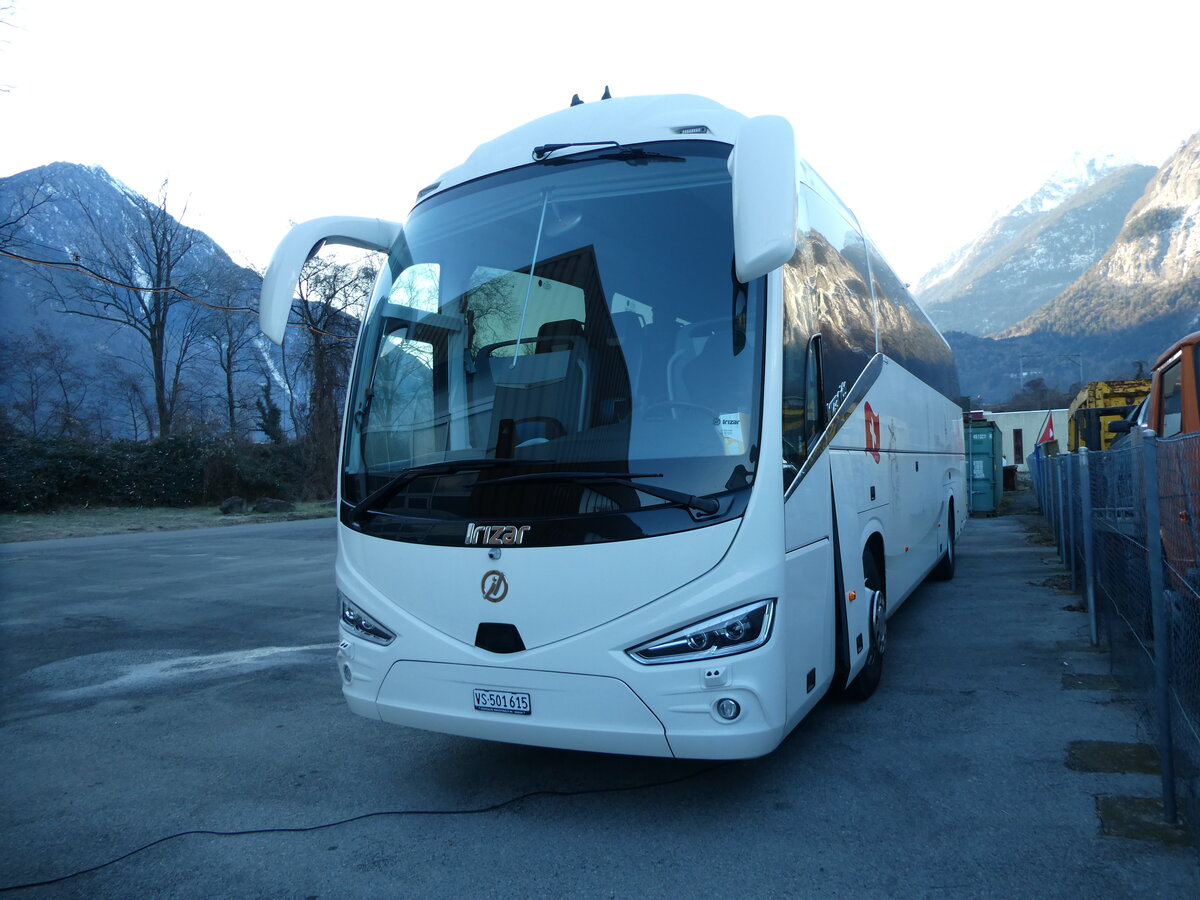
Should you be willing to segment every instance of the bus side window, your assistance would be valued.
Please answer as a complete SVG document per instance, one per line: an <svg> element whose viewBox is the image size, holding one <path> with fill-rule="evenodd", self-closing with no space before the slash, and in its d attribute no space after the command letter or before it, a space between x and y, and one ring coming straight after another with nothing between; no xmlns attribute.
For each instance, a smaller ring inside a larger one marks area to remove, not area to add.
<svg viewBox="0 0 1200 900"><path fill-rule="evenodd" d="M823 432L826 422L826 407L823 401L823 364L821 334L817 333L810 338L805 361L804 443L806 448L811 449L813 442Z"/></svg>
<svg viewBox="0 0 1200 900"><path fill-rule="evenodd" d="M797 394L794 382L790 393L786 381L783 405L783 429L785 466L792 470L789 476L785 476L785 489L798 473L827 424L826 406L823 400L823 371L821 334L817 333L809 338L803 356L790 361L792 371L799 367L803 393ZM785 372L790 368L785 362Z"/></svg>
<svg viewBox="0 0 1200 900"><path fill-rule="evenodd" d="M801 301L798 268L790 264L785 271L785 319L782 361L783 378L782 393L782 419L783 457L785 468L785 490L798 474L807 454L806 439L807 406L806 401L806 352L810 337Z"/></svg>

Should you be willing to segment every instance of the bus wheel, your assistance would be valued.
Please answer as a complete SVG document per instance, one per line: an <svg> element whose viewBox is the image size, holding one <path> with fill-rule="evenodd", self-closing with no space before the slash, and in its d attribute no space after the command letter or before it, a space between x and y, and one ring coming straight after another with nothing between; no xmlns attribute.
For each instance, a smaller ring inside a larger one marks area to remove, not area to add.
<svg viewBox="0 0 1200 900"><path fill-rule="evenodd" d="M931 573L933 578L940 581L949 581L953 579L955 572L955 527L953 505L950 505L948 529L948 544L945 552Z"/></svg>
<svg viewBox="0 0 1200 900"><path fill-rule="evenodd" d="M863 563L865 582L870 592L870 642L866 662L855 679L846 689L846 698L862 701L873 695L881 680L887 637L886 599L883 588L882 568L872 551L864 555Z"/></svg>

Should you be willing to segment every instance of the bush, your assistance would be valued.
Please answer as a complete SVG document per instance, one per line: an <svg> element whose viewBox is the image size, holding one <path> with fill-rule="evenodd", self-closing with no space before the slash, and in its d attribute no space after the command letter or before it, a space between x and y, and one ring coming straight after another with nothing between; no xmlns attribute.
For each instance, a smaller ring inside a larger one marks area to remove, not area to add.
<svg viewBox="0 0 1200 900"><path fill-rule="evenodd" d="M1131 242L1147 236L1154 235L1173 227L1183 218L1184 210L1178 207L1156 207L1142 214L1128 225L1120 236L1121 241Z"/></svg>
<svg viewBox="0 0 1200 900"><path fill-rule="evenodd" d="M49 510L66 506L167 506L216 505L233 494L253 498L268 496L292 500L314 499L305 488L305 462L303 450L296 444L271 445L253 444L220 439L184 436L143 443L124 441L103 443L63 439L38 439L11 433L0 433L0 510L25 512Z"/></svg>

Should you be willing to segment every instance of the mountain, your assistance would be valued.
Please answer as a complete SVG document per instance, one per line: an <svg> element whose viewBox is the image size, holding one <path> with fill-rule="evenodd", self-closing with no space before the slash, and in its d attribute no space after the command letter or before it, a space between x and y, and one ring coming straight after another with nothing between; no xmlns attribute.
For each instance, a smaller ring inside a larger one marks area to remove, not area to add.
<svg viewBox="0 0 1200 900"><path fill-rule="evenodd" d="M1188 140L1148 181L1142 194L1130 206L1117 235L1100 257L1045 306L988 339L956 331L945 335L955 351L962 386L977 402L994 403L1007 399L1031 379L1038 378L1064 390L1082 381L1129 377L1151 364L1162 350L1182 336L1200 329L1200 132Z"/></svg>
<svg viewBox="0 0 1200 900"><path fill-rule="evenodd" d="M209 236L182 225L166 211L166 196L152 202L99 168L59 162L0 179L0 305L7 319L2 349L7 374L0 386L0 414L26 432L144 437L155 430L157 399L149 375L156 361L148 348L150 337L163 343L172 414L183 427L226 421L230 402L252 410L260 374L254 360L257 323L251 314L262 279L253 271L237 265ZM148 321L145 330L116 323L121 307L137 312L139 303L151 308L164 299L173 303L160 334ZM219 359L232 340L245 352L235 363L237 385L229 387ZM155 254L166 234L176 244L169 272L161 268ZM221 307L243 310L235 315Z"/></svg>
<svg viewBox="0 0 1200 900"><path fill-rule="evenodd" d="M0 179L0 221L8 221L21 206L24 198L44 197L44 201L3 238L0 247L12 253L41 261L103 267L112 263L103 257L110 244L129 241L145 224L144 208L152 202L99 167L58 162ZM202 232L184 229L192 245L173 276L180 283L204 272L207 281L226 277L241 291L256 291L261 280L253 271L236 265L223 249ZM0 259L0 287L7 311L20 317L44 318L43 302L49 273L32 268L30 264L7 257Z"/></svg>
<svg viewBox="0 0 1200 900"><path fill-rule="evenodd" d="M1200 328L1200 133L1196 134L1177 151L1150 181L1141 197L1128 212L1119 235L1102 257L1050 303L1001 334L1003 338L1047 332L1076 337L1097 336L1153 324L1180 336Z"/></svg>
<svg viewBox="0 0 1200 900"><path fill-rule="evenodd" d="M1051 178L1039 190L997 219L981 236L922 277L915 290L919 301L939 329L981 335L1001 331L1031 314L1063 290L1104 253L1121 228L1126 214L1155 172L1152 167L1120 164L1116 157L1087 158L1077 155L1071 165Z"/></svg>

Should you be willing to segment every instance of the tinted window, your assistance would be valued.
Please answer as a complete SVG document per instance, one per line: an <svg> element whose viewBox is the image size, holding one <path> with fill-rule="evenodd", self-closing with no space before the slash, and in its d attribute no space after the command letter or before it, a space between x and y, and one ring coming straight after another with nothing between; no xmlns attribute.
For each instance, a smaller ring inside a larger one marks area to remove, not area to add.
<svg viewBox="0 0 1200 900"><path fill-rule="evenodd" d="M1162 420L1161 437L1169 437L1180 433L1182 426L1182 403L1181 380L1182 366L1178 360L1162 372L1161 376L1162 394Z"/></svg>
<svg viewBox="0 0 1200 900"><path fill-rule="evenodd" d="M872 273L877 304L880 350L948 398L957 399L959 391L958 380L951 349L874 246L871 245Z"/></svg>

